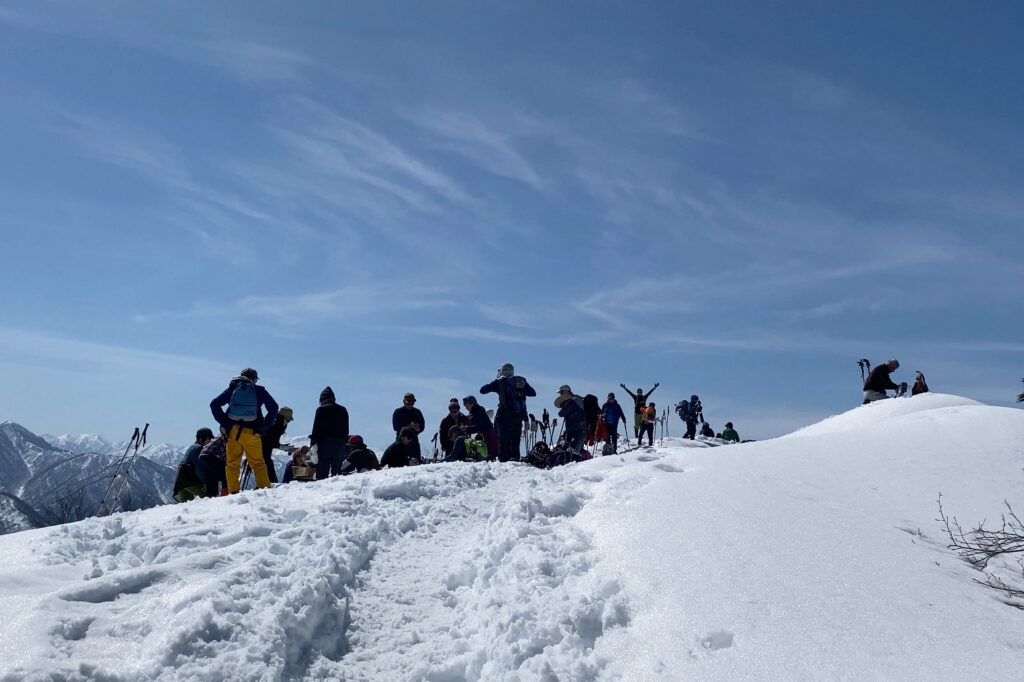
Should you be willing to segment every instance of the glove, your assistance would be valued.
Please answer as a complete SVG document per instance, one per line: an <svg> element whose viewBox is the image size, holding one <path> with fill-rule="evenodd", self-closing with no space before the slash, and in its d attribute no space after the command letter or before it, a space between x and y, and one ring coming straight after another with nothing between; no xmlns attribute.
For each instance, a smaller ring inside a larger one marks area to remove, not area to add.
<svg viewBox="0 0 1024 682"><path fill-rule="evenodd" d="M517 389L523 389L525 386L525 379L519 376L515 377L515 385Z"/></svg>

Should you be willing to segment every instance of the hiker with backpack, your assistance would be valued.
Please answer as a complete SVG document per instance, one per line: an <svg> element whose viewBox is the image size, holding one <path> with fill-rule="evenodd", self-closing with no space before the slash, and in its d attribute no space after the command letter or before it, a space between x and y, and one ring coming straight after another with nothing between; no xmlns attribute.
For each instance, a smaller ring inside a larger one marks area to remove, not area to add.
<svg viewBox="0 0 1024 682"><path fill-rule="evenodd" d="M470 421L468 416L464 415L456 398L452 398L449 403L448 408L448 413L442 420L439 427L440 443L444 460L451 454L454 446L454 442L450 434L452 427L457 426L468 426Z"/></svg>
<svg viewBox="0 0 1024 682"><path fill-rule="evenodd" d="M679 402L675 407L675 411L679 417L683 420L686 425L686 432L683 437L691 440L695 440L696 434L697 422L705 423L702 412L702 406L698 395L692 395L689 401L684 400Z"/></svg>
<svg viewBox="0 0 1024 682"><path fill-rule="evenodd" d="M276 419L278 411L278 405L265 388L257 385L258 375L255 369L247 368L230 381L228 388L210 402L211 412L219 424L228 429L226 448L226 473L228 491L233 494L239 492L240 482L239 478L243 454L252 471L258 488L267 488L271 486L264 460L261 436Z"/></svg>
<svg viewBox="0 0 1024 682"><path fill-rule="evenodd" d="M625 385L620 383L620 386L631 396L635 403L634 410L634 426L635 436L639 438L641 427L644 417L644 410L646 406L646 402L649 397L661 384L656 382L654 386L645 394L639 386L636 393L631 392Z"/></svg>
<svg viewBox="0 0 1024 682"><path fill-rule="evenodd" d="M410 446L417 434L416 430L411 426L404 426L399 431L395 442L388 446L385 450L380 461L381 468L387 467L394 468L407 466L413 463L410 453L411 451Z"/></svg>
<svg viewBox="0 0 1024 682"><path fill-rule="evenodd" d="M893 358L871 370L863 386L864 404L888 398L886 391L891 390L899 391L900 386L892 381L890 376L892 372L899 368L899 362Z"/></svg>
<svg viewBox="0 0 1024 682"><path fill-rule="evenodd" d="M212 430L204 426L196 431L196 441L188 448L179 464L173 488L172 497L176 502L186 502L198 497L203 497L205 493L205 486L197 471L199 455L205 445L214 439Z"/></svg>
<svg viewBox="0 0 1024 682"><path fill-rule="evenodd" d="M486 461L489 455L486 444L469 436L465 426L455 425L449 428L448 436L453 443L452 451L443 461L448 462L454 462L465 461L469 462Z"/></svg>
<svg viewBox="0 0 1024 682"><path fill-rule="evenodd" d="M293 419L293 410L289 407L284 406L279 409L277 417L274 422L264 433L261 438L263 458L266 465L269 479L271 483L277 483L278 479L272 456L272 452L275 448L282 449L281 439L288 425Z"/></svg>
<svg viewBox="0 0 1024 682"><path fill-rule="evenodd" d="M609 393L606 401L602 407L601 416L606 427L608 440L611 445L611 453L617 452L618 432L618 425L620 420L625 424L626 418L621 406L616 400L614 393Z"/></svg>
<svg viewBox="0 0 1024 682"><path fill-rule="evenodd" d="M480 394L497 393L499 401L495 422L499 442L497 454L498 461L519 461L523 423L529 419L525 398L537 396L536 392L523 377L515 375L513 364L505 363L499 368L497 379L481 387Z"/></svg>
<svg viewBox="0 0 1024 682"><path fill-rule="evenodd" d="M733 424L731 421L726 423L720 437L724 440L737 443L741 441L737 431L733 428Z"/></svg>
<svg viewBox="0 0 1024 682"><path fill-rule="evenodd" d="M348 475L353 473L371 470L379 470L381 465L375 453L369 449L360 435L351 435L348 441L348 455L342 466L342 475Z"/></svg>
<svg viewBox="0 0 1024 682"><path fill-rule="evenodd" d="M577 454L581 454L586 435L586 422L583 407L583 399L573 393L569 385L562 385L558 391L558 396L554 401L555 407L559 408L558 416L562 418L565 431L564 436L566 444Z"/></svg>
<svg viewBox="0 0 1024 682"><path fill-rule="evenodd" d="M487 410L479 404L475 396L470 395L463 398L463 405L467 410L469 418L469 424L466 428L468 433L478 435L482 437L487 449L489 459L494 459L499 448L499 442L496 430L487 414Z"/></svg>
<svg viewBox="0 0 1024 682"><path fill-rule="evenodd" d="M408 444L408 459L422 464L421 449L418 437L425 429L425 422L423 414L415 405L416 399L412 392L404 394L403 405L395 410L392 418L393 428L397 435L405 427L413 428L413 435Z"/></svg>
<svg viewBox="0 0 1024 682"><path fill-rule="evenodd" d="M226 429L221 427L219 435L206 443L200 451L196 465L196 473L203 483L205 490L205 497L217 497L227 492L226 462Z"/></svg>
<svg viewBox="0 0 1024 682"><path fill-rule="evenodd" d="M643 435L648 435L649 441L649 446L653 447L654 428L657 421L657 415L655 403L651 402L650 404L643 408L641 426L640 431L637 437L637 441L638 448L642 443Z"/></svg>
<svg viewBox="0 0 1024 682"><path fill-rule="evenodd" d="M316 447L316 479L320 480L340 474L347 452L349 436L349 415L346 408L338 403L332 388L328 385L320 393L318 406L314 416L312 431L309 437L311 447Z"/></svg>

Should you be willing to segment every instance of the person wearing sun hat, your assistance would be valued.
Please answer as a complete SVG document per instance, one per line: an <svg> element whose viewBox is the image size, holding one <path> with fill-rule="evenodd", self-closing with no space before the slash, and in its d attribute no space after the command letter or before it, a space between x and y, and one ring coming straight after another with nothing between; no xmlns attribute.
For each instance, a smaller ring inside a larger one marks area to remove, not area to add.
<svg viewBox="0 0 1024 682"><path fill-rule="evenodd" d="M284 406L279 408L278 414L274 423L261 435L262 454L267 470L268 478L271 483L278 483L278 478L272 456L273 449L282 447L281 439L288 425L293 419L293 412L290 407Z"/></svg>
<svg viewBox="0 0 1024 682"><path fill-rule="evenodd" d="M565 442L577 453L581 452L586 435L586 422L583 407L583 401L581 397L575 395L569 385L562 385L558 390L559 395L554 401L554 405L559 408L558 416L562 418L565 429Z"/></svg>

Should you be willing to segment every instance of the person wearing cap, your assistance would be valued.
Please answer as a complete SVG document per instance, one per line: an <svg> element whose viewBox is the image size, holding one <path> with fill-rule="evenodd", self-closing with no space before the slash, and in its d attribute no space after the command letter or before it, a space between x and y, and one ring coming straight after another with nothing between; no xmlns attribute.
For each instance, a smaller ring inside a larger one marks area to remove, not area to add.
<svg viewBox="0 0 1024 682"><path fill-rule="evenodd" d="M247 368L230 381L228 388L210 402L211 413L220 425L228 430L226 445L226 474L228 491L233 494L239 491L241 466L243 454L251 469L258 488L269 488L270 482L267 467L263 457L261 436L267 428L275 422L278 412L278 404L264 387L257 385L259 378L255 369Z"/></svg>
<svg viewBox="0 0 1024 682"><path fill-rule="evenodd" d="M205 445L214 439L213 431L205 426L196 431L196 442L188 448L179 464L172 494L173 499L179 502L186 502L197 497L203 497L205 486L197 471L199 455Z"/></svg>
<svg viewBox="0 0 1024 682"><path fill-rule="evenodd" d="M581 453L586 436L586 422L583 407L583 400L580 396L576 396L568 385L562 385L558 391L558 396L554 401L554 405L559 408L558 416L562 418L565 431L564 435L566 443L574 452Z"/></svg>
<svg viewBox="0 0 1024 682"><path fill-rule="evenodd" d="M863 389L863 393L864 399L862 404L867 404L871 402L887 398L886 390L898 390L899 386L893 382L890 376L892 372L899 368L899 362L895 359L890 359L885 363L879 365L872 369L865 382Z"/></svg>
<svg viewBox="0 0 1024 682"><path fill-rule="evenodd" d="M327 386L322 391L319 398L319 405L314 416L312 432L309 437L311 447L316 446L317 453L316 476L317 480L340 474L347 450L349 435L349 415L345 407L337 403L335 395L331 387Z"/></svg>
<svg viewBox="0 0 1024 682"><path fill-rule="evenodd" d="M341 473L345 475L368 470L375 470L380 469L380 463L375 453L367 447L361 435L351 435L348 441L348 456L343 464Z"/></svg>
<svg viewBox="0 0 1024 682"><path fill-rule="evenodd" d="M740 442L740 438L737 431L735 430L732 421L726 423L724 428L721 434L721 438L724 440L734 442Z"/></svg>
<svg viewBox="0 0 1024 682"><path fill-rule="evenodd" d="M279 409L277 417L273 425L266 429L261 438L263 459L267 468L268 477L271 483L278 483L275 465L272 456L272 452L275 448L282 449L281 439L289 424L293 419L293 412L291 408L284 406Z"/></svg>
<svg viewBox="0 0 1024 682"><path fill-rule="evenodd" d="M477 434L482 437L487 449L489 459L494 459L499 447L499 442L496 430L484 407L479 404L475 396L470 395L463 398L463 405L469 414L469 424L466 428L468 433Z"/></svg>
<svg viewBox="0 0 1024 682"><path fill-rule="evenodd" d="M536 392L523 377L515 375L513 364L505 363L499 368L496 379L480 388L481 394L494 393L498 394L499 404L495 419L495 425L499 444L496 458L501 462L520 461L520 442L522 435L523 423L529 419L525 398L537 396Z"/></svg>
<svg viewBox="0 0 1024 682"><path fill-rule="evenodd" d="M462 413L460 407L459 402L456 398L452 398L449 403L448 408L448 413L442 420L439 427L440 443L444 458L447 458L452 452L454 445L454 441L450 435L450 430L456 426L468 426L470 422L469 417Z"/></svg>
<svg viewBox="0 0 1024 682"><path fill-rule="evenodd" d="M620 419L624 424L626 419L621 406L617 401L614 393L609 393L606 401L602 407L602 418L607 430L608 441L612 446L612 451L617 453L618 430L618 426ZM628 436L628 426L627 428L627 438Z"/></svg>
<svg viewBox="0 0 1024 682"><path fill-rule="evenodd" d="M661 384L656 382L650 390L644 393L641 387L638 387L636 393L631 392L624 384L619 384L631 397L634 401L635 405L634 414L634 426L635 436L639 438L646 405L646 401L649 397Z"/></svg>
<svg viewBox="0 0 1024 682"><path fill-rule="evenodd" d="M420 443L418 437L425 429L425 421L422 412L415 407L416 399L413 393L406 393L403 398L403 405L394 411L392 420L393 428L397 435L403 428L408 427L413 428L413 436L408 445L408 455L411 461L422 461Z"/></svg>

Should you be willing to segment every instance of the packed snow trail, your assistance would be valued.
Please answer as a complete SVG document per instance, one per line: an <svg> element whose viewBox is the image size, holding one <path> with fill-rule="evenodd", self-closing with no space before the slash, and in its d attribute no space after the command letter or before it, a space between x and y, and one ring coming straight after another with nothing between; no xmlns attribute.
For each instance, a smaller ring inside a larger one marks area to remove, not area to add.
<svg viewBox="0 0 1024 682"><path fill-rule="evenodd" d="M17 609L10 633L27 633L40 617L56 617L45 638L25 641L4 660L5 680L49 678L44 669L71 679L165 680L214 679L414 679L503 679L513 672L534 680L546 676L599 679L608 661L593 656L593 645L604 629L626 623L626 610L618 583L591 575L588 538L572 526L559 521L580 511L586 493L553 484L559 476L521 465L473 465L453 464L376 472L312 484L301 484L69 525L50 530L37 560L43 569L22 570L1 558L0 569L29 592L57 579L66 585L32 607ZM111 650L131 654L111 658Z"/></svg>

